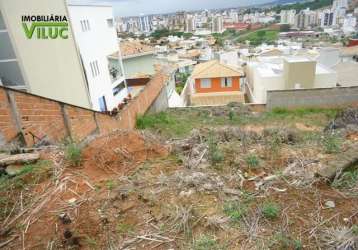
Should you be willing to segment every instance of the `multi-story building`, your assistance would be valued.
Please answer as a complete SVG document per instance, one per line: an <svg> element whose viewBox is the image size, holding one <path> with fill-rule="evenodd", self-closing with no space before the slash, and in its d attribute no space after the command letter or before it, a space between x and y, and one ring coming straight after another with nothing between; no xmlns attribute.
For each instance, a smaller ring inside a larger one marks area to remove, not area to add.
<svg viewBox="0 0 358 250"><path fill-rule="evenodd" d="M139 28L141 32L146 33L150 32L151 31L151 27L150 23L149 16L144 16L142 13L139 17Z"/></svg>
<svg viewBox="0 0 358 250"><path fill-rule="evenodd" d="M195 16L192 16L188 15L185 21L185 32L189 32L190 33L195 32L196 29Z"/></svg>
<svg viewBox="0 0 358 250"><path fill-rule="evenodd" d="M118 60L114 62L110 59L111 55L119 51L112 13L112 8L108 6L67 6L65 0L30 0L26 1L18 0L0 0L0 76L2 85L24 90L34 94L83 107L99 110L109 110L118 105L127 94L121 62Z"/></svg>
<svg viewBox="0 0 358 250"><path fill-rule="evenodd" d="M334 13L329 9L327 9L323 11L320 14L320 25L321 27L325 27L332 26L333 24Z"/></svg>
<svg viewBox="0 0 358 250"><path fill-rule="evenodd" d="M316 12L312 11L311 11L308 9L304 10L303 10L295 16L295 26L300 29L306 29L316 25L317 21L317 16Z"/></svg>
<svg viewBox="0 0 358 250"><path fill-rule="evenodd" d="M217 15L213 17L212 22L212 32L215 33L222 33L224 30L224 24L222 16L218 15Z"/></svg>
<svg viewBox="0 0 358 250"><path fill-rule="evenodd" d="M125 82L124 72L121 60L117 38L116 34L111 6L99 5L69 5L68 8L76 43L78 47L83 65L86 75L90 95L92 103L94 109L103 111L112 109L118 105L128 94Z"/></svg>
<svg viewBox="0 0 358 250"><path fill-rule="evenodd" d="M79 106L87 108L92 107L86 79L83 69L81 59L76 46L72 24L68 14L67 7L63 0L29 0L25 1L21 0L0 0L0 74L1 84L8 87L19 89L38 95ZM39 23L45 21L49 21L48 26L38 27ZM51 16L58 17L60 21L50 21ZM87 23L82 22L82 25L87 27Z"/></svg>
<svg viewBox="0 0 358 250"><path fill-rule="evenodd" d="M284 24L288 24L293 25L295 24L295 20L296 10L292 9L293 10L282 10L280 13L280 23Z"/></svg>
<svg viewBox="0 0 358 250"><path fill-rule="evenodd" d="M346 34L348 35L353 33L357 31L356 24L357 26L357 18L351 14L348 14L344 19L343 25L342 27L342 31Z"/></svg>

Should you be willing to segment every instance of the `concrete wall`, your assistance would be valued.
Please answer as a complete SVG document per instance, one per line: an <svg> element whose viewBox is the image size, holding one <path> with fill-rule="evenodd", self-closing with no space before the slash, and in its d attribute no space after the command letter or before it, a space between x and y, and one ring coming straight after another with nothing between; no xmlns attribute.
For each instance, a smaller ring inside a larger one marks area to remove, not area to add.
<svg viewBox="0 0 358 250"><path fill-rule="evenodd" d="M131 129L135 128L136 118L138 114L144 114L150 107L157 98L160 93L166 94L165 86L168 79L162 74L158 73L147 83L146 87L121 110L118 114L113 116L61 102L8 88L0 87L0 148L12 143L29 146L36 145L45 141L56 143L60 142L69 137L78 143L95 134L106 134L119 129Z"/></svg>
<svg viewBox="0 0 358 250"><path fill-rule="evenodd" d="M153 113L162 112L160 111L165 111L169 106L167 92L167 86L164 86L159 94L152 104L148 111L148 112Z"/></svg>
<svg viewBox="0 0 358 250"><path fill-rule="evenodd" d="M23 30L21 17L24 15L65 15L68 19L67 7L64 0L10 0L0 0L0 8L12 42L27 88L29 92L38 95L87 108L91 107L90 101L82 66L70 26L68 39L38 39L35 37L28 39Z"/></svg>
<svg viewBox="0 0 358 250"><path fill-rule="evenodd" d="M290 109L299 108L307 108L311 107L318 108L332 108L354 106L358 106L358 87L353 87L326 88L314 89L305 89L287 90L267 91L267 102L266 106L268 110L272 110L274 108L286 108Z"/></svg>

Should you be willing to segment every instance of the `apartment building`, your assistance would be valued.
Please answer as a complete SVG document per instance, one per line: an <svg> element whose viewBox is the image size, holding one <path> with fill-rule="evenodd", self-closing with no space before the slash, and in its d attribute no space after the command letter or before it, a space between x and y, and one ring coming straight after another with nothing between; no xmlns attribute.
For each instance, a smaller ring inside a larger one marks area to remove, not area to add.
<svg viewBox="0 0 358 250"><path fill-rule="evenodd" d="M112 109L119 104L128 93L124 82L124 76L120 60L114 61L110 56L119 51L115 28L113 23L112 8L108 6L68 6L65 0L29 0L25 1L19 0L0 0L0 72L1 84L5 86L23 90L28 92L60 101L87 108L103 111Z"/></svg>
<svg viewBox="0 0 358 250"><path fill-rule="evenodd" d="M71 24L68 18L67 6L63 0L10 0L0 0L0 79L2 85L26 91L38 95L87 108L92 107L87 84L80 57L76 45ZM36 25L51 18L51 16L61 18L61 22L50 22L63 26L57 27L49 26L40 28ZM24 27L28 28L28 34L25 30ZM38 17L40 22L36 22Z"/></svg>
<svg viewBox="0 0 358 250"><path fill-rule="evenodd" d="M68 9L76 43L78 47L81 58L86 75L90 95L93 108L101 111L110 110L117 106L128 94L127 88L125 82L123 66L120 54L120 50L116 34L111 6L101 5L69 5Z"/></svg>
<svg viewBox="0 0 358 250"><path fill-rule="evenodd" d="M221 33L225 31L224 28L224 24L223 17L219 15L215 16L214 15L212 22L212 33Z"/></svg>
<svg viewBox="0 0 358 250"><path fill-rule="evenodd" d="M281 10L280 15L280 23L284 24L288 24L293 25L295 24L295 20L296 10L292 9L290 10Z"/></svg>

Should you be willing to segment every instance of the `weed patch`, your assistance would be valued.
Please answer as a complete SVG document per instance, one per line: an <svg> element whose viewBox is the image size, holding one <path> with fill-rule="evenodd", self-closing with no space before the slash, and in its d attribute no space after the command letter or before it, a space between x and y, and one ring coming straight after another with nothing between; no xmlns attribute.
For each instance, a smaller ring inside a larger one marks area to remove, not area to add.
<svg viewBox="0 0 358 250"><path fill-rule="evenodd" d="M280 207L277 203L273 202L265 202L262 204L261 211L262 213L265 218L270 219L274 219L278 217L280 213Z"/></svg>
<svg viewBox="0 0 358 250"><path fill-rule="evenodd" d="M66 144L65 153L65 157L68 162L73 166L78 166L81 164L82 158L82 151L78 145L72 142L67 145Z"/></svg>

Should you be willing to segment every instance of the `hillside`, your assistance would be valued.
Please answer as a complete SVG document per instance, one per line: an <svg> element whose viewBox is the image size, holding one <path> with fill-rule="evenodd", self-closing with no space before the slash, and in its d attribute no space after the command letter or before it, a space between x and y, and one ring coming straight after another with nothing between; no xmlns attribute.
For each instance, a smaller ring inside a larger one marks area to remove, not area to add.
<svg viewBox="0 0 358 250"><path fill-rule="evenodd" d="M73 143L49 146L32 150L40 152L41 158L37 163L27 164L13 177L6 175L0 176L1 213L0 248L9 249L189 249L197 250L245 249L358 249L358 174L356 153L358 145L358 110L333 110L303 109L292 111L278 109L271 112L256 112L245 106L231 105L224 107L172 109L166 112L138 117L137 122L138 131L119 131L106 136L97 137L82 149ZM325 175L339 166L346 166L331 177Z"/></svg>
<svg viewBox="0 0 358 250"><path fill-rule="evenodd" d="M298 3L291 4L287 4L281 5L279 4L272 8L274 11L278 12L282 10L294 9L297 11L298 11L309 8L310 10L314 10L322 8L328 6L332 5L332 0L314 0L315 1L296 2Z"/></svg>

